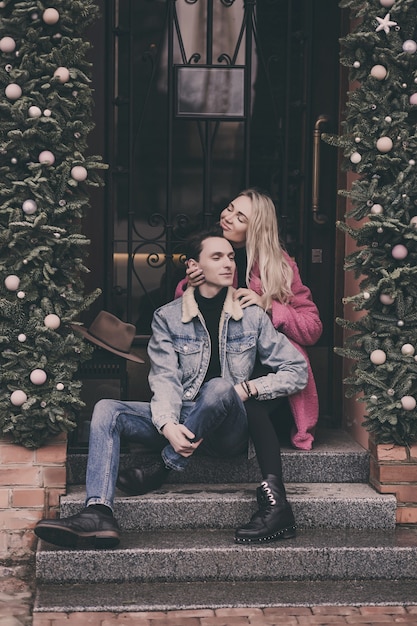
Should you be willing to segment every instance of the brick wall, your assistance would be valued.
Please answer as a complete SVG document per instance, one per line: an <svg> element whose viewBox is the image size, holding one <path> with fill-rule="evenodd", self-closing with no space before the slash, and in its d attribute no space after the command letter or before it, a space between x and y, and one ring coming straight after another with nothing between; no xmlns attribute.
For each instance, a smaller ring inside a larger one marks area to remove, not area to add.
<svg viewBox="0 0 417 626"><path fill-rule="evenodd" d="M0 439L0 559L14 559L28 556L35 547L36 538L32 530L37 521L44 517L55 517L59 509L59 498L66 490L66 471L67 439L64 433L39 449L31 450L21 446L10 443L7 439Z"/></svg>
<svg viewBox="0 0 417 626"><path fill-rule="evenodd" d="M370 483L381 493L395 494L397 501L397 524L417 524L417 445L408 447L390 444L376 444L370 439L369 447L371 456L370 475Z"/></svg>

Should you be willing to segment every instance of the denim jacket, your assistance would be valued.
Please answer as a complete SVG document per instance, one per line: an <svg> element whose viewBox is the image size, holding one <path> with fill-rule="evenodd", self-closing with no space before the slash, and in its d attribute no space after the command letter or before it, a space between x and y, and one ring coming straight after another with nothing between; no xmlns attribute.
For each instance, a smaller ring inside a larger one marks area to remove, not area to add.
<svg viewBox="0 0 417 626"><path fill-rule="evenodd" d="M148 352L151 364L149 376L149 384L152 392L151 407L153 422L158 431L169 421L178 423L182 404L195 399L202 385L208 368L211 352L210 337L194 296L194 288L188 287L183 296L163 306L154 312L152 326L152 335L148 345ZM250 378L257 353L262 364L271 368L272 372L258 378L252 379L259 393L258 400L266 400L293 394L304 388L307 383L307 364L304 358L285 336L274 328L268 315L259 307L255 305L242 309L238 301L233 300L233 288L229 287L224 303L219 326L219 352L222 377L234 385Z"/></svg>

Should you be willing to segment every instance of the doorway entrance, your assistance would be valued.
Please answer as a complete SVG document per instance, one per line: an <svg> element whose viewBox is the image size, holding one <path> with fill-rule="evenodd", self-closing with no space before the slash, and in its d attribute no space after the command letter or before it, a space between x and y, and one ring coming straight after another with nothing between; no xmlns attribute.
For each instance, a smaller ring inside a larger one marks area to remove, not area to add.
<svg viewBox="0 0 417 626"><path fill-rule="evenodd" d="M107 256L103 268L103 308L136 325L138 336L146 343L154 308L172 299L176 283L185 274L181 258L184 241L192 230L215 223L221 210L242 189L254 185L267 191L275 202L282 241L299 266L303 282L308 285L319 308L325 332L317 345L309 350L320 398L322 424L338 426L341 416L333 406L334 285L337 166L334 149L320 141L321 132L337 132L339 111L339 38L341 34L341 13L336 3L322 0L123 0L102 2L104 36L102 50L106 52L106 104L99 130L105 139L105 160L110 164L105 194L106 227L102 233ZM92 231L93 250L99 235Z"/></svg>

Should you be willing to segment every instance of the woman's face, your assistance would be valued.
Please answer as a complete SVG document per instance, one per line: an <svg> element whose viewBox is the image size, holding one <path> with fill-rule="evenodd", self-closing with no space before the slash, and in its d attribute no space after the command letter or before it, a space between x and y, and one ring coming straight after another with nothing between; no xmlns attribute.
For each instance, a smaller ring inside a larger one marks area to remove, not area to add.
<svg viewBox="0 0 417 626"><path fill-rule="evenodd" d="M238 196L221 212L220 219L220 224L225 238L230 241L235 248L243 247L246 242L246 236L249 222L252 212L252 203L250 198L246 196Z"/></svg>

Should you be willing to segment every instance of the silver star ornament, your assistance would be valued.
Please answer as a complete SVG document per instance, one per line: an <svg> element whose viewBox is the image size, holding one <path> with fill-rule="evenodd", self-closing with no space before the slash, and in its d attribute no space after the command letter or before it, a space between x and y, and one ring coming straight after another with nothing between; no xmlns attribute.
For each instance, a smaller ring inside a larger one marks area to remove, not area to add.
<svg viewBox="0 0 417 626"><path fill-rule="evenodd" d="M390 28L397 25L397 22L393 21L390 20L390 15L388 12L384 18L376 17L376 18L379 23L379 24L376 29L376 33L377 32L384 30L387 35L390 31Z"/></svg>

